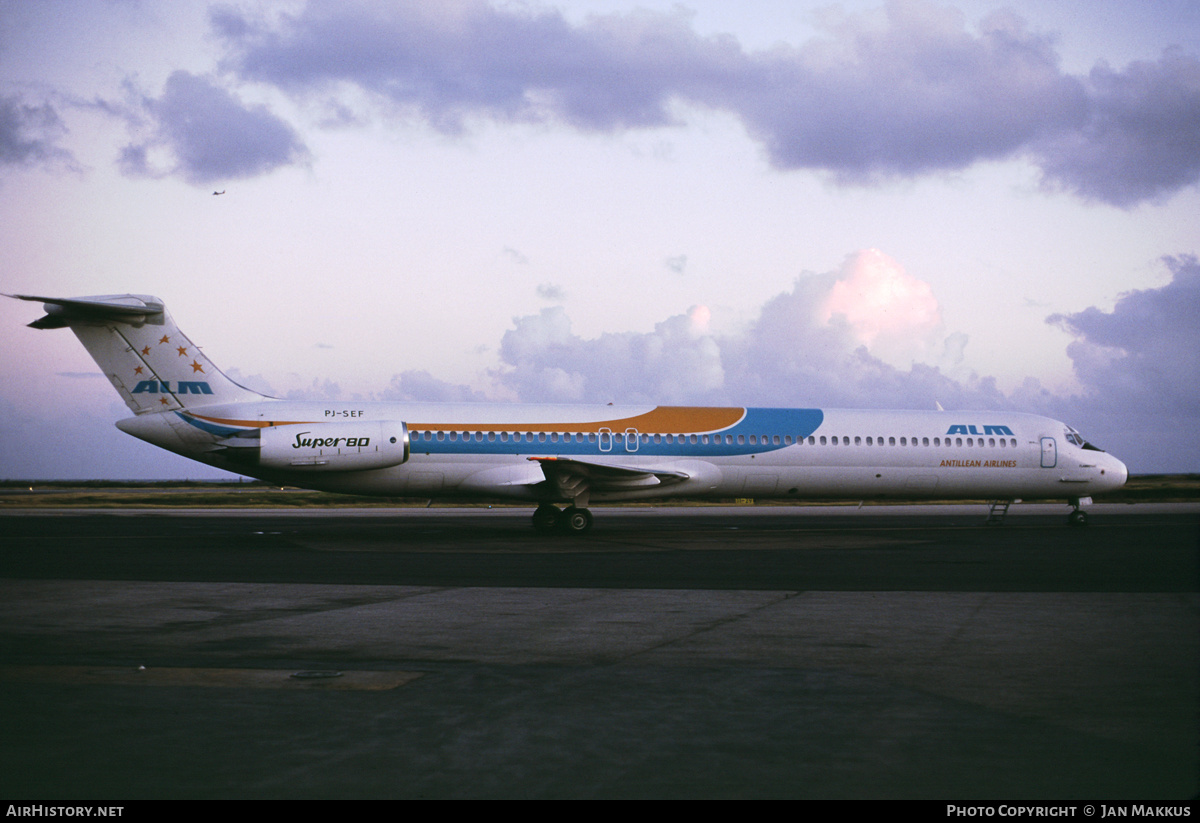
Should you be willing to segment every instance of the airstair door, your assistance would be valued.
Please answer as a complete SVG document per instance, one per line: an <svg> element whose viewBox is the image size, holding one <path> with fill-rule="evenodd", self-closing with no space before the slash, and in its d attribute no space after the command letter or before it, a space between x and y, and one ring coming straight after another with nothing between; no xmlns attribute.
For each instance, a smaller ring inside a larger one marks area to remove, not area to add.
<svg viewBox="0 0 1200 823"><path fill-rule="evenodd" d="M1054 468L1057 462L1056 441L1054 437L1041 437L1041 467L1046 468Z"/></svg>

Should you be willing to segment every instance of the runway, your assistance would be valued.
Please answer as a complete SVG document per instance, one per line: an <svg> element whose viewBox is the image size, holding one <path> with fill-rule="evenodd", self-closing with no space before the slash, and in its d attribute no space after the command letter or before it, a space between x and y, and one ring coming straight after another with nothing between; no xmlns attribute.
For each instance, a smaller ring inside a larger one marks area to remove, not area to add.
<svg viewBox="0 0 1200 823"><path fill-rule="evenodd" d="M0 701L0 790L8 797L58 798L219 797L664 797L1187 798L1196 795L1200 649L1200 507L1097 506L1087 529L1065 526L1066 507L1016 506L1003 527L983 527L983 507L596 509L596 528L585 537L535 535L521 510L41 510L0 514ZM293 678L300 671L342 676Z"/></svg>

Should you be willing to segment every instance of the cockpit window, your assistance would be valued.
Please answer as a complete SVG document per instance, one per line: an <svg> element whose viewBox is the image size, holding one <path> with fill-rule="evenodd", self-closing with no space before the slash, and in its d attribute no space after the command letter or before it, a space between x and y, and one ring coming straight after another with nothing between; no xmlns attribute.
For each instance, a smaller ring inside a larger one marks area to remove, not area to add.
<svg viewBox="0 0 1200 823"><path fill-rule="evenodd" d="M1068 442L1082 449L1103 452L1103 450L1086 441L1077 431L1067 426L1064 433L1064 439Z"/></svg>

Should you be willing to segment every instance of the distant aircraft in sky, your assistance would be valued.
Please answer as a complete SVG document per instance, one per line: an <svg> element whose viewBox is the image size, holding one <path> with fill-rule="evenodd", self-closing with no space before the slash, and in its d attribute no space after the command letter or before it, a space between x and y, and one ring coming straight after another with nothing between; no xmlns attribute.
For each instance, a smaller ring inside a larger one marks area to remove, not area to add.
<svg viewBox="0 0 1200 823"><path fill-rule="evenodd" d="M222 190L220 191L216 191L212 192L213 196L218 196L226 194L226 190Z"/></svg>
<svg viewBox="0 0 1200 823"><path fill-rule="evenodd" d="M28 325L38 329L71 328L134 413L115 424L124 432L181 455L232 472L314 489L355 494L441 498L508 498L535 503L534 528L581 533L592 528L591 502L695 498L985 499L1004 503L1021 498L1062 498L1073 507L1068 521L1082 526L1091 494L1122 487L1128 477L1125 464L1085 441L1072 427L1045 417L1009 412L886 411L770 408L395 402L293 402L263 396L230 380L178 329L159 298L141 295L58 298L12 295L18 299L44 303L45 316Z"/></svg>

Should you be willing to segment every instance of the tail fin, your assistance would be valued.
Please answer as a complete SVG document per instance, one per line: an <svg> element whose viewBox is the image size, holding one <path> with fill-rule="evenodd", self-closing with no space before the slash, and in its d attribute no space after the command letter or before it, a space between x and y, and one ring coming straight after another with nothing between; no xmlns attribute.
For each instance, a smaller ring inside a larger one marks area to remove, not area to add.
<svg viewBox="0 0 1200 823"><path fill-rule="evenodd" d="M45 316L28 325L36 329L71 328L134 413L139 414L234 402L261 400L263 396L236 383L225 375L178 329L159 298L143 295L94 296L66 299L21 295L9 295L18 299L44 303Z"/></svg>

